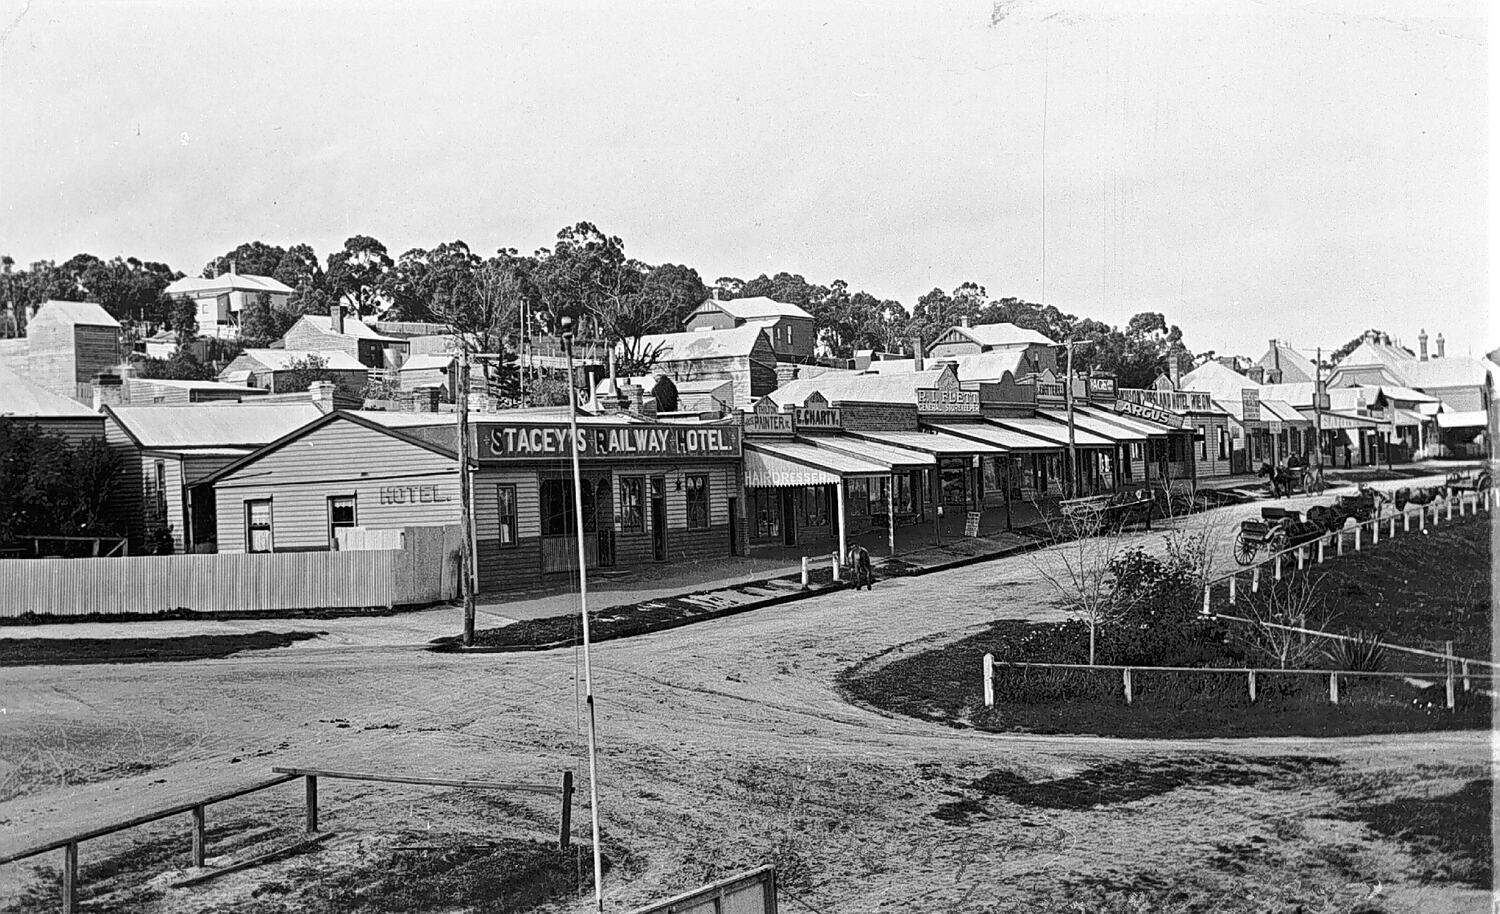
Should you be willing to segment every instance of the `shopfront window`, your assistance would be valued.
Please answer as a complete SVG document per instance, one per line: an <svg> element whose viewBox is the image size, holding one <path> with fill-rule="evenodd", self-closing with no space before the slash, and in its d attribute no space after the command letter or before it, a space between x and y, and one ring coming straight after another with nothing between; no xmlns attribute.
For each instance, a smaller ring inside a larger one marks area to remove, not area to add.
<svg viewBox="0 0 1500 914"><path fill-rule="evenodd" d="M865 477L848 480L847 487L847 496L849 509L851 516L863 517L869 516L871 504L869 480Z"/></svg>
<svg viewBox="0 0 1500 914"><path fill-rule="evenodd" d="M573 533L575 512L572 481L565 478L543 478L541 482L540 498L541 502L542 532L544 536L561 536ZM586 481L582 490L584 527L586 533L596 532L595 499L594 487Z"/></svg>
<svg viewBox="0 0 1500 914"><path fill-rule="evenodd" d="M517 542L517 504L516 485L498 485L497 490L498 541L501 547L515 546Z"/></svg>
<svg viewBox="0 0 1500 914"><path fill-rule="evenodd" d="M687 524L689 530L709 529L709 485L707 475L691 474L685 477Z"/></svg>
<svg viewBox="0 0 1500 914"><path fill-rule="evenodd" d="M833 512L831 504L833 495L831 486L822 485L806 487L803 491L803 502L804 524L808 526L828 526Z"/></svg>
<svg viewBox="0 0 1500 914"><path fill-rule="evenodd" d="M940 463L940 488L944 506L965 506L968 501L968 481L967 462L962 458L943 458Z"/></svg>
<svg viewBox="0 0 1500 914"><path fill-rule="evenodd" d="M779 539L781 535L781 512L780 507L781 491L772 489L750 490L748 501L754 538L761 540Z"/></svg>
<svg viewBox="0 0 1500 914"><path fill-rule="evenodd" d="M245 504L246 550L253 553L267 553L273 551L274 545L272 530L272 503L270 499L246 501Z"/></svg>
<svg viewBox="0 0 1500 914"><path fill-rule="evenodd" d="M644 477L620 477L620 492L621 530L626 533L639 533L644 531Z"/></svg>
<svg viewBox="0 0 1500 914"><path fill-rule="evenodd" d="M329 497L327 501L328 527L328 540L330 549L338 549L337 530L343 528L351 528L356 526L356 497L352 495Z"/></svg>

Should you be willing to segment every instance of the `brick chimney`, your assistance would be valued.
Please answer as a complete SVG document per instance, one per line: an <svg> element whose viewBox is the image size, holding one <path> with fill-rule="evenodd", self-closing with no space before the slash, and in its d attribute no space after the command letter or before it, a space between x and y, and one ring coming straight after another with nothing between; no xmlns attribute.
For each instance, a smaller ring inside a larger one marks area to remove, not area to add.
<svg viewBox="0 0 1500 914"><path fill-rule="evenodd" d="M912 337L912 345L914 357L914 370L919 371L924 370L924 351L920 337Z"/></svg>
<svg viewBox="0 0 1500 914"><path fill-rule="evenodd" d="M1443 335L1440 331L1435 340L1436 351L1435 354L1435 358L1445 358L1445 340Z"/></svg>
<svg viewBox="0 0 1500 914"><path fill-rule="evenodd" d="M335 385L328 381L316 381L309 385L309 396L312 402L325 414L332 412L335 408L334 399Z"/></svg>
<svg viewBox="0 0 1500 914"><path fill-rule="evenodd" d="M1418 338L1419 348L1419 361L1428 361L1428 336L1424 328L1420 330Z"/></svg>
<svg viewBox="0 0 1500 914"><path fill-rule="evenodd" d="M970 328L970 319L969 315L965 314L960 316L960 326L966 328Z"/></svg>
<svg viewBox="0 0 1500 914"><path fill-rule="evenodd" d="M1180 390L1180 361L1177 355L1173 354L1169 354L1167 359L1168 363L1168 374L1173 390Z"/></svg>
<svg viewBox="0 0 1500 914"><path fill-rule="evenodd" d="M1257 365L1251 367L1247 370L1246 374L1249 379L1257 384L1261 384L1265 383L1265 367Z"/></svg>
<svg viewBox="0 0 1500 914"><path fill-rule="evenodd" d="M101 411L105 405L118 406L124 404L124 379L115 373L107 372L102 372L94 376L92 384L93 401L92 406L95 411Z"/></svg>
<svg viewBox="0 0 1500 914"><path fill-rule="evenodd" d="M344 322L342 304L335 302L329 306L330 325L332 333L339 334L344 334Z"/></svg>

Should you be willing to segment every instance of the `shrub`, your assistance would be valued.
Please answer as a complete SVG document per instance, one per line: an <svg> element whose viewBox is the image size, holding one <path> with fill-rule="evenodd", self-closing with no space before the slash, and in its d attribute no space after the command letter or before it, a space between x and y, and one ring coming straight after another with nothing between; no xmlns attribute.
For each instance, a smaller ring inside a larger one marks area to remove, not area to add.
<svg viewBox="0 0 1500 914"><path fill-rule="evenodd" d="M1361 631L1346 639L1333 640L1330 647L1324 648L1323 652L1335 669L1356 672L1377 672L1384 666L1385 656L1385 648L1377 634Z"/></svg>

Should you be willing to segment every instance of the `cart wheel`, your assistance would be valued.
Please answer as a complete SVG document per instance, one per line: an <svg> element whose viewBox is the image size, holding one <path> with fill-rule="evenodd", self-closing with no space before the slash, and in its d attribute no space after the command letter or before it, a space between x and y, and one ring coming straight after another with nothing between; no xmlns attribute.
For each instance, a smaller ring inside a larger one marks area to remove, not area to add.
<svg viewBox="0 0 1500 914"><path fill-rule="evenodd" d="M1255 541L1248 538L1245 534L1241 533L1236 540L1234 553L1237 563L1243 566L1252 564L1258 551L1258 546Z"/></svg>
<svg viewBox="0 0 1500 914"><path fill-rule="evenodd" d="M1267 546L1272 553L1284 551L1288 546L1288 538L1286 532L1281 530L1276 530L1269 534L1267 540Z"/></svg>

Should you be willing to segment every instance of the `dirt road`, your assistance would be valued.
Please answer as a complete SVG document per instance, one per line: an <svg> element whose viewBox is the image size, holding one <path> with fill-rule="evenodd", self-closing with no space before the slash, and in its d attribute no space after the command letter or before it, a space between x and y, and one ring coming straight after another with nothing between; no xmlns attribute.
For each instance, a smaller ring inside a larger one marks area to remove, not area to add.
<svg viewBox="0 0 1500 914"><path fill-rule="evenodd" d="M838 672L882 652L962 635L995 618L1055 618L1054 595L1037 577L1037 556L1017 556L940 574L881 582L873 592L846 592L599 647L595 654L603 818L619 867L606 881L609 909L626 910L736 869L773 860L783 872L785 910L883 911L1104 910L1156 885L1178 885L1191 897L1223 900L1218 910L1264 910L1282 902L1324 899L1328 910L1347 910L1379 881L1386 910L1479 910L1480 893L1418 887L1406 853L1336 815L1339 784L1377 782L1393 794L1441 791L1488 772L1489 735L1451 732L1405 737L1169 742L978 734L884 715L846 703L834 689ZM561 767L586 772L573 651L460 657L407 652L298 653L296 648L210 662L0 670L0 792L0 851L255 779L280 764L552 781ZM1204 771L1235 765L1255 776L1171 784L1145 796L1081 809L1027 805L987 796L973 782L998 770L1034 782L1085 771L1109 760L1152 761L1181 758ZM403 822L549 834L551 810L472 803L460 796L343 785L331 790L325 826L337 829ZM1267 760L1291 756L1336 760L1301 779L1272 774ZM1219 510L1182 522L1228 530L1254 507ZM266 797L262 809L293 815L294 796ZM0 886L14 890L25 871L0 867ZM1131 539L1152 546L1161 535L1141 532Z"/></svg>

